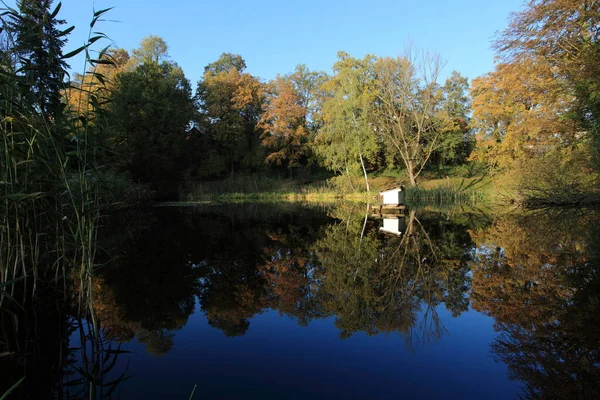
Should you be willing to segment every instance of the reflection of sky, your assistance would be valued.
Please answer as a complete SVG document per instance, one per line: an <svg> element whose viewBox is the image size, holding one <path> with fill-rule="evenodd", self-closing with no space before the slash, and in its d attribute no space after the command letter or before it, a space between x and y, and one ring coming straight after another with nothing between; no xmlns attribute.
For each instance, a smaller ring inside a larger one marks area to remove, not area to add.
<svg viewBox="0 0 600 400"><path fill-rule="evenodd" d="M442 303L437 310L446 332L440 340L409 349L405 343L405 338L397 334L370 336L359 332L345 340L339 340L339 331L334 325L334 318L311 321L308 327L300 327L297 322L274 311L267 311L252 318L249 330L242 337L228 338L218 329L210 327L198 306L185 327L176 333L174 347L161 359L145 354L144 345L134 342L122 346L136 353L123 356L123 365L129 360L129 371L133 378L122 383L117 390L117 395L123 398L188 399L194 385L198 385L193 398L428 398L495 399L514 398L518 390L519 383L508 381L506 367L493 361L490 355L489 344L495 336L492 319L474 311L465 312L458 318L452 318Z"/></svg>

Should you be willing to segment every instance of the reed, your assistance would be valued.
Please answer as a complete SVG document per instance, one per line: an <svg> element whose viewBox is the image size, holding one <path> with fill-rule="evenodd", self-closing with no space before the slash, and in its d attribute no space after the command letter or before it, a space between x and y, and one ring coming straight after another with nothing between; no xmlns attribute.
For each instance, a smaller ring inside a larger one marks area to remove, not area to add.
<svg viewBox="0 0 600 400"><path fill-rule="evenodd" d="M449 186L441 186L434 188L428 189L418 186L414 187L410 187L406 189L405 200L406 204L411 208L421 208L425 205L438 207L460 205L474 205L485 201L482 193L476 191L464 190L458 190Z"/></svg>
<svg viewBox="0 0 600 400"><path fill-rule="evenodd" d="M101 144L99 140L106 128L102 106L106 90L100 84L74 88L59 83L63 99L68 104L73 103L67 96L77 89L79 107L60 106L49 113L43 105L44 99L31 76L44 75L43 65L34 65L21 55L17 44L38 30L17 34L14 28L23 17L19 10L0 8L0 126L0 255L0 312L9 314L16 319L18 314L10 310L24 310L23 305L32 303L41 284L53 286L67 298L67 288L76 288L79 311L93 325L92 334L98 336L98 326L93 309L92 279L96 261L96 239L101 212L100 177ZM105 61L106 48L94 53L91 46L106 35L93 33L96 24L107 10L94 11L87 44L60 58L65 60L81 52L85 52L84 74L96 74L95 68ZM60 75L67 77L66 64ZM58 14L60 3L53 15ZM67 30L58 35L69 34Z"/></svg>

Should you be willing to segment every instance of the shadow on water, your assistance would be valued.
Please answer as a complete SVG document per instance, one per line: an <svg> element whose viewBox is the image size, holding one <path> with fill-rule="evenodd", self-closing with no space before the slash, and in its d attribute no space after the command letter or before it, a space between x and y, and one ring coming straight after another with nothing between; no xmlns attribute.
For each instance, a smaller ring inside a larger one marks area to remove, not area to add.
<svg viewBox="0 0 600 400"><path fill-rule="evenodd" d="M440 340L448 333L441 311L457 319L471 309L492 317L497 334L489 350L496 360L508 365L510 377L521 382L525 398L592 398L600 395L600 334L596 316L600 315L600 280L598 274L599 215L595 212L519 213L493 217L468 213L448 215L438 212L408 211L388 221L387 230L381 230L386 222L370 216L364 206L345 204L320 208L279 205L240 204L215 206L132 210L106 219L99 238L99 265L90 277L86 307L77 302L83 288L72 282L62 290L40 287L34 300L23 303L4 302L1 310L0 347L0 392L25 375L28 383L16 394L26 398L109 398L118 392L118 385L135 375L127 350L135 341L154 357L166 356L178 342L178 332L185 327L196 309L203 313L208 324L230 338L245 336L252 328L253 317L272 309L306 327L316 320L332 320L342 340L361 332L368 335L391 334L403 337L408 349L415 351Z"/></svg>

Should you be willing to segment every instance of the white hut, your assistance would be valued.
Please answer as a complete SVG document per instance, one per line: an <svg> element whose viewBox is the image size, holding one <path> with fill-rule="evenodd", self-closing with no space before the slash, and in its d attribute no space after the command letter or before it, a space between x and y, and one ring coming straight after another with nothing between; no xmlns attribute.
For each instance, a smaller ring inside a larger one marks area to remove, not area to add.
<svg viewBox="0 0 600 400"><path fill-rule="evenodd" d="M382 198L382 203L385 207L385 205L400 205L404 203L404 191L400 188L396 188L385 191L378 193Z"/></svg>
<svg viewBox="0 0 600 400"><path fill-rule="evenodd" d="M396 235L402 235L406 228L405 226L405 222L404 218L383 218L383 226L379 230L380 232L385 233Z"/></svg>

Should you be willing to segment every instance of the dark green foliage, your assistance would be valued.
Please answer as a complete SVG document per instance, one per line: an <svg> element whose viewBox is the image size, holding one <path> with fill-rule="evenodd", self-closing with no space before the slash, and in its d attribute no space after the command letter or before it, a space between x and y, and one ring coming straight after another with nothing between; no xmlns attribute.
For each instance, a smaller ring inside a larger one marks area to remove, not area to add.
<svg viewBox="0 0 600 400"><path fill-rule="evenodd" d="M59 116L61 105L61 92L65 87L65 77L68 66L62 55L62 49L66 42L66 35L73 29L71 28L61 31L58 27L66 22L55 17L60 9L60 2L54 11L51 10L52 0L20 0L19 5L19 14L8 20L7 28L14 36L16 46L12 49L17 60L18 72L23 74L27 86L34 99L34 105L44 116L55 119Z"/></svg>
<svg viewBox="0 0 600 400"><path fill-rule="evenodd" d="M149 63L140 65L134 71L121 73L118 77L111 105L111 121L114 131L114 144L117 153L125 157L118 162L131 173L133 178L140 181L150 183L163 194L173 192L177 189L177 183L185 167L182 153L185 142L187 129L194 116L194 105L191 99L191 90L189 82L184 76L180 68L170 63Z"/></svg>
<svg viewBox="0 0 600 400"><path fill-rule="evenodd" d="M246 64L244 60L241 56L237 54L227 53L223 53L218 60L212 63L208 64L205 68L205 72L209 72L213 74L217 74L228 71L234 69L241 73L246 69Z"/></svg>
<svg viewBox="0 0 600 400"><path fill-rule="evenodd" d="M465 163L474 147L475 141L474 135L470 132L470 118L469 116L471 107L469 95L468 96L469 84L468 79L456 71L453 71L451 75L446 81L442 88L444 99L442 103L442 108L450 117L453 122L452 128L445 133L442 138L442 144L440 148L433 157L433 163L439 165L460 165Z"/></svg>

